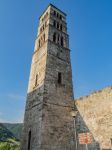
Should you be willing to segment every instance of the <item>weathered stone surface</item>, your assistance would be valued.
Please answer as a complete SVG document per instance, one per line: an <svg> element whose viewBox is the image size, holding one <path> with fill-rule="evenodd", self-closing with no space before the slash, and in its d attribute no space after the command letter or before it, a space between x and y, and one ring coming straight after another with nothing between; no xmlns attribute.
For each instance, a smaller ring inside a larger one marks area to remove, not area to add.
<svg viewBox="0 0 112 150"><path fill-rule="evenodd" d="M66 17L64 13L58 9L51 5L50 5L44 13L40 18L39 28L38 32L38 36L35 43L35 48L33 56L32 61L30 76L29 82L27 99L25 113L23 134L21 148L23 150L75 150L75 139L74 132L73 119L70 114L72 103L73 98L72 77L70 58L70 53L69 46L66 23ZM54 20L62 25L62 29L57 28L54 24ZM62 18L54 16L54 10L60 17L60 14ZM56 41L53 41L53 36L56 32Z"/></svg>
<svg viewBox="0 0 112 150"><path fill-rule="evenodd" d="M76 100L76 105L78 109L80 114L80 117L79 116L77 117L77 122L78 122L78 118L80 120L80 127L79 130L80 132L82 132L80 131L81 130L85 131L85 129L84 128L85 126L83 124L81 120L83 120L90 131L93 134L93 137L94 137L95 141L97 141L100 144L100 147L101 149L111 149L111 139L112 139L112 87L109 87L102 90L101 90L92 94L88 96L82 97L79 99ZM81 117L82 118L81 120L79 118Z"/></svg>

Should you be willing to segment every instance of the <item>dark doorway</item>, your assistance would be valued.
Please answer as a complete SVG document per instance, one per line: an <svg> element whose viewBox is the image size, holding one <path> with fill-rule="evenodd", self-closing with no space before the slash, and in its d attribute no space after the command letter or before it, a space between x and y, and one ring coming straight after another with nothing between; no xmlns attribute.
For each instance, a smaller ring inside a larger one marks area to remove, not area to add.
<svg viewBox="0 0 112 150"><path fill-rule="evenodd" d="M31 150L31 129L28 134L28 150Z"/></svg>
<svg viewBox="0 0 112 150"><path fill-rule="evenodd" d="M61 84L62 82L62 76L61 72L58 72L58 84Z"/></svg>

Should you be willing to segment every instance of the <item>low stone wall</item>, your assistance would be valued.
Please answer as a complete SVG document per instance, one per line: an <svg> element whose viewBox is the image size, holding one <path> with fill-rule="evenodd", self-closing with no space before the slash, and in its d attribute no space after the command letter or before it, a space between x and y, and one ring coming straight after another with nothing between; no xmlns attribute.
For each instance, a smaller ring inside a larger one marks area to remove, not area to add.
<svg viewBox="0 0 112 150"><path fill-rule="evenodd" d="M78 99L76 99L76 105L79 112L79 114L76 120L76 124L78 125L78 121L81 120L82 117L82 121L80 122L80 126L79 131L82 130L81 127L84 130L85 126L84 125L81 126L83 123L87 126L88 130L93 134L94 140L98 142L100 146L100 149L106 149L104 150L111 149L112 147L111 148L112 137L112 87L108 87L104 89L93 93L88 96L85 96Z"/></svg>

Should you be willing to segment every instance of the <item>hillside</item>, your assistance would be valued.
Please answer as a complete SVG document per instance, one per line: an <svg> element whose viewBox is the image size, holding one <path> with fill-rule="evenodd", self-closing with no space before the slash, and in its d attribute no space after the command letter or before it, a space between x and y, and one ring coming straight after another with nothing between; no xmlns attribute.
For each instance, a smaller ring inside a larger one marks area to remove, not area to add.
<svg viewBox="0 0 112 150"><path fill-rule="evenodd" d="M16 137L14 136L12 132L7 129L4 125L0 123L0 150L20 150L20 143Z"/></svg>
<svg viewBox="0 0 112 150"><path fill-rule="evenodd" d="M3 123L4 126L12 133L13 133L13 134L19 141L21 139L22 125L22 123L18 123L14 124L10 123Z"/></svg>
<svg viewBox="0 0 112 150"><path fill-rule="evenodd" d="M10 139L15 139L15 136L2 124L0 124L0 139L1 143L3 141L8 141Z"/></svg>

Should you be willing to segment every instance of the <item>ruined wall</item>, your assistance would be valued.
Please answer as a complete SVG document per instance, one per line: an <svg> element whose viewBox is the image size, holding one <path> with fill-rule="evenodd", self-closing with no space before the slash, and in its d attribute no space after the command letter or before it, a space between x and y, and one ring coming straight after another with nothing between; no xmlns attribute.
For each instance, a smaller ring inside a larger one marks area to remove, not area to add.
<svg viewBox="0 0 112 150"><path fill-rule="evenodd" d="M94 93L88 96L82 97L81 98L76 100L76 105L79 111L80 115L80 116L83 120L82 123L83 125L83 121L87 126L90 131L90 133L91 131L95 140L96 141L100 144L100 148L103 149L109 149L111 148L112 130L112 87L108 87L100 91ZM79 116L77 119L77 123L79 118ZM84 126L83 127L84 129Z"/></svg>

